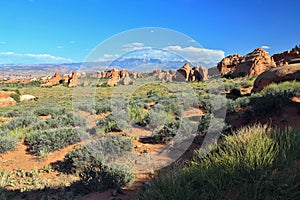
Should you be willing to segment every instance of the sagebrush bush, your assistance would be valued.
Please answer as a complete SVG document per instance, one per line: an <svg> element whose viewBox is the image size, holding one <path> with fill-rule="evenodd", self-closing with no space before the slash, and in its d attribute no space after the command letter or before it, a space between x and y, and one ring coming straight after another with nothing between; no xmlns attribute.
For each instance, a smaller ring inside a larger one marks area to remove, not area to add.
<svg viewBox="0 0 300 200"><path fill-rule="evenodd" d="M103 130L103 131L107 133L107 132L120 131L123 129L120 129L116 121L115 120L114 116L111 114L108 115L104 118L100 120L97 124L97 126Z"/></svg>
<svg viewBox="0 0 300 200"><path fill-rule="evenodd" d="M25 117L25 115L18 117L12 119L9 123L5 124L3 124L2 129L7 130L13 130L19 128L25 128L35 123L39 120L38 117L37 117L33 115L30 114L26 115Z"/></svg>
<svg viewBox="0 0 300 200"><path fill-rule="evenodd" d="M75 143L81 141L81 139L85 138L86 134L82 129L66 128L57 128L53 129L45 130L35 132L35 133L31 134L25 138L25 144L29 145L30 147L30 152L34 154L39 154L42 152L50 152L56 150L58 150L67 146Z"/></svg>
<svg viewBox="0 0 300 200"><path fill-rule="evenodd" d="M14 150L17 146L18 142L18 138L7 135L3 133L0 133L0 153L4 153L8 151Z"/></svg>
<svg viewBox="0 0 300 200"><path fill-rule="evenodd" d="M151 136L157 144L158 143L165 143L171 140L176 134L178 130L180 123L180 121L178 120L174 120L164 125L161 129L155 130L153 132Z"/></svg>
<svg viewBox="0 0 300 200"><path fill-rule="evenodd" d="M42 116L52 115L53 116L55 112L55 110L51 108L45 107L41 107L43 108L37 108L34 112L35 115Z"/></svg>
<svg viewBox="0 0 300 200"><path fill-rule="evenodd" d="M129 187L134 182L135 176L132 172L131 167L124 165L111 165L113 164L107 165L100 164L98 165L94 165L87 167L85 167L83 171L79 174L80 180L72 186L75 188L76 193L82 193L84 194L106 190L111 188L114 189L124 187Z"/></svg>
<svg viewBox="0 0 300 200"><path fill-rule="evenodd" d="M69 113L65 115L61 115L54 118L50 118L45 120L45 122L49 128L53 128L68 127L77 127L77 126L81 127L85 127L87 126L87 122L86 118L76 114L70 113Z"/></svg>
<svg viewBox="0 0 300 200"><path fill-rule="evenodd" d="M62 165L61 170L68 173L74 173L82 171L86 167L92 165L99 165L102 163L107 163L112 162L119 158L129 156L133 150L133 146L131 138L125 138L119 135L109 135L109 136L101 138L86 144L82 147L74 150L67 154L64 159Z"/></svg>

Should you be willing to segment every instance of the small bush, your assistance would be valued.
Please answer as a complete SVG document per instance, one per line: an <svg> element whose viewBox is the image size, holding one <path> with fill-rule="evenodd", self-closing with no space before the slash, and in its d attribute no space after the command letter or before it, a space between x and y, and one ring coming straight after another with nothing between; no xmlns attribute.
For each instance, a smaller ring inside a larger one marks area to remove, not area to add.
<svg viewBox="0 0 300 200"><path fill-rule="evenodd" d="M119 131L123 130L119 128L117 122L115 120L114 116L111 114L108 115L104 118L100 120L97 124L97 126L103 130L103 131L107 133L108 132Z"/></svg>
<svg viewBox="0 0 300 200"><path fill-rule="evenodd" d="M34 154L39 154L42 152L49 152L63 148L67 146L75 143L81 141L81 139L85 137L85 132L79 129L69 128L55 128L57 129L52 129L48 130L38 131L33 134L30 135L25 138L25 143L30 146L30 152Z"/></svg>
<svg viewBox="0 0 300 200"><path fill-rule="evenodd" d="M178 120L174 120L169 123L165 124L160 130L154 130L151 136L153 138L156 143L165 143L171 140L176 134L178 130L180 123L180 121Z"/></svg>
<svg viewBox="0 0 300 200"><path fill-rule="evenodd" d="M13 94L10 94L11 99L12 97L18 104L20 101L20 95L15 93L11 93Z"/></svg>
<svg viewBox="0 0 300 200"><path fill-rule="evenodd" d="M75 187L75 191L78 193L82 193L84 194L106 190L112 188L117 189L115 188L127 187L131 186L135 178L135 175L131 172L131 168L129 166L123 165L101 165L103 164L99 165L87 167L80 173L80 181L76 183L76 184L72 186Z"/></svg>
<svg viewBox="0 0 300 200"><path fill-rule="evenodd" d="M82 171L86 167L92 165L99 165L102 163L108 163L125 156L125 157L129 155L133 150L132 140L128 138L125 138L119 135L109 135L109 136L102 138L96 140L83 146L83 147L74 150L67 154L64 159L62 165L61 170L68 173L74 173Z"/></svg>
<svg viewBox="0 0 300 200"><path fill-rule="evenodd" d="M4 130L14 130L18 128L24 128L28 127L33 124L37 122L39 119L35 116L33 116L29 114L30 115L25 116L21 116L16 118L14 118L8 123L3 125L2 128Z"/></svg>
<svg viewBox="0 0 300 200"><path fill-rule="evenodd" d="M14 150L16 147L18 143L18 138L13 137L5 135L6 134L0 134L0 153L4 153L8 151Z"/></svg>
<svg viewBox="0 0 300 200"><path fill-rule="evenodd" d="M54 109L50 108L39 108L35 110L34 113L35 114L39 116L41 116L54 115L55 111Z"/></svg>
<svg viewBox="0 0 300 200"><path fill-rule="evenodd" d="M86 118L83 117L79 115L71 113L68 113L68 114L55 117L56 118L50 118L45 120L45 121L49 128L53 128L68 127L77 127L77 126L81 127L85 127L87 126L87 122Z"/></svg>

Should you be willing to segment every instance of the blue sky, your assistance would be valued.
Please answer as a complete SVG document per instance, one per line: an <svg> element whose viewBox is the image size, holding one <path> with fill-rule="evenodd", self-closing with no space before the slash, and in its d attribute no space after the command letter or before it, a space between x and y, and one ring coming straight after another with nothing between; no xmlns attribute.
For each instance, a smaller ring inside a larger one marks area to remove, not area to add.
<svg viewBox="0 0 300 200"><path fill-rule="evenodd" d="M214 50L226 56L235 53L245 54L258 47L265 46L271 54L287 50L300 43L300 3L296 0L279 1L275 0L246 0L242 1L224 0L132 0L128 1L122 0L0 0L0 64L11 63L44 63L49 62L56 63L84 61L91 51L98 45L112 36L121 32L137 28L148 27L160 27L174 30L184 34L193 39L203 47L214 54ZM113 45L108 47L106 57L119 54L113 50ZM130 41L128 45L132 43L143 45L146 40L140 42L137 37L137 41ZM194 45L176 46L184 51ZM167 46L161 48L171 48Z"/></svg>

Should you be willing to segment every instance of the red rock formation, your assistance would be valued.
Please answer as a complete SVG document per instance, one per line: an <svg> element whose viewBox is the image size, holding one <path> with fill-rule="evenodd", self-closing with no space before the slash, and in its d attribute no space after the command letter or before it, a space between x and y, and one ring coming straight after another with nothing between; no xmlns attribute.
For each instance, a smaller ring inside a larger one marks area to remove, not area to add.
<svg viewBox="0 0 300 200"><path fill-rule="evenodd" d="M122 69L120 72L120 78L124 78L125 77L127 73L125 69Z"/></svg>
<svg viewBox="0 0 300 200"><path fill-rule="evenodd" d="M276 63L277 66L282 66L294 61L295 60L300 58L300 52L296 50L291 50L293 51L286 51L282 53L274 54L272 57Z"/></svg>
<svg viewBox="0 0 300 200"><path fill-rule="evenodd" d="M189 81L190 75L192 71L192 68L191 68L189 63L187 61L184 65L184 66L177 70L176 75L176 81Z"/></svg>
<svg viewBox="0 0 300 200"><path fill-rule="evenodd" d="M63 81L62 79L63 83L69 83L70 76L68 75L70 74L65 74L63 77Z"/></svg>
<svg viewBox="0 0 300 200"><path fill-rule="evenodd" d="M42 85L41 83L41 87L50 86L56 85L60 83L62 79L62 78L58 72L55 73L55 74L51 79L47 80L44 81Z"/></svg>
<svg viewBox="0 0 300 200"><path fill-rule="evenodd" d="M128 73L126 72L127 73L123 74L123 77L120 81L121 84L124 85L129 85L133 84L133 82L130 77Z"/></svg>
<svg viewBox="0 0 300 200"><path fill-rule="evenodd" d="M24 78L20 83L22 84L26 84L30 83L30 79L29 78Z"/></svg>
<svg viewBox="0 0 300 200"><path fill-rule="evenodd" d="M238 77L243 76L241 77L248 76L255 76L260 74L271 69L272 68L276 67L276 65L273 59L269 54L268 52L261 48L257 48L252 52L243 57L240 61L240 62L236 68L236 70L232 73L231 77Z"/></svg>
<svg viewBox="0 0 300 200"><path fill-rule="evenodd" d="M72 74L69 80L68 88L69 87L75 87L79 85L80 83L80 81L79 80L76 72L72 71Z"/></svg>
<svg viewBox="0 0 300 200"><path fill-rule="evenodd" d="M221 62L218 63L217 67L221 75L230 74L235 70L238 64L239 64L242 57L238 54L233 54L235 55L230 55L222 59Z"/></svg>
<svg viewBox="0 0 300 200"><path fill-rule="evenodd" d="M112 87L116 85L117 85L120 80L120 74L118 70L116 69L114 69L109 72L107 72L107 75L109 75L109 78L107 82L107 85Z"/></svg>
<svg viewBox="0 0 300 200"><path fill-rule="evenodd" d="M300 63L296 64L291 64L279 67L274 68L261 74L256 78L252 92L258 92L262 90L263 88L272 83L279 83L285 81L296 80L300 80Z"/></svg>
<svg viewBox="0 0 300 200"><path fill-rule="evenodd" d="M197 81L208 80L208 72L207 68L201 66L201 67L200 67L197 66L193 68L192 75L193 78L191 78L191 81Z"/></svg>
<svg viewBox="0 0 300 200"><path fill-rule="evenodd" d="M253 76L258 75L272 68L276 67L276 65L272 57L270 57L269 53L265 51L265 50L261 48L257 48L252 52L242 57L241 56L237 54L229 56L228 56L221 61L217 66L222 76L223 75L228 74L229 76L233 78L243 76L241 77L248 76Z"/></svg>

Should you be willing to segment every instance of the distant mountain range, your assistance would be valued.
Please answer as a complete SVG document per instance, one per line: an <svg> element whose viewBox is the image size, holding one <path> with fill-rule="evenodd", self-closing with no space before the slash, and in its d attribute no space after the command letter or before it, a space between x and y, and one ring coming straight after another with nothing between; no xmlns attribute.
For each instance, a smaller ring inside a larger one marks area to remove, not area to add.
<svg viewBox="0 0 300 200"><path fill-rule="evenodd" d="M80 71L91 72L108 70L114 68L125 69L133 71L142 72L149 72L157 69L174 70L179 68L183 66L186 61L185 60L175 61L169 61L157 59L152 59L130 58L122 58L113 61L89 62L68 63L58 64L42 64L26 65L22 65L4 64L0 65L0 74L4 75L13 74L20 74L24 75L35 74L52 74L56 71L62 73L69 73L72 71ZM212 63L208 65L203 63L197 63L197 65L208 67L216 66L216 63Z"/></svg>

